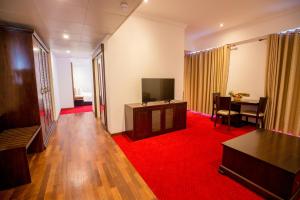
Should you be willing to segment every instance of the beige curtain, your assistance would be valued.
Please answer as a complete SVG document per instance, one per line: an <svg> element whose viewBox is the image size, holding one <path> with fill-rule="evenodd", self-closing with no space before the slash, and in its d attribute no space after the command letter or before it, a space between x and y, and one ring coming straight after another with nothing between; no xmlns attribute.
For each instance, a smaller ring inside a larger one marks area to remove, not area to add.
<svg viewBox="0 0 300 200"><path fill-rule="evenodd" d="M266 129L281 131L295 135L300 136L300 32L293 32L295 33L275 34L270 35L268 39L268 53L266 73L266 96L269 97L266 113Z"/></svg>
<svg viewBox="0 0 300 200"><path fill-rule="evenodd" d="M218 48L193 54L185 54L184 80L184 98L188 103L188 109L199 112L210 114L212 109L212 92L219 92L223 95L225 95L227 86L229 64L230 50L228 46L224 46L219 48Z"/></svg>

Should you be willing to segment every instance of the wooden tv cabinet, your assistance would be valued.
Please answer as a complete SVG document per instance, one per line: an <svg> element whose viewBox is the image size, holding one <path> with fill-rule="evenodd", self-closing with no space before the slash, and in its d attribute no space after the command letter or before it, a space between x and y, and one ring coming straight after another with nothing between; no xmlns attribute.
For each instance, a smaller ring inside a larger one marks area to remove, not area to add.
<svg viewBox="0 0 300 200"><path fill-rule="evenodd" d="M186 128L186 124L187 102L184 101L174 100L169 103L167 102L150 102L145 105L140 104L142 103L130 104L125 104L125 120L126 132L131 139L136 140L145 138L153 136Z"/></svg>

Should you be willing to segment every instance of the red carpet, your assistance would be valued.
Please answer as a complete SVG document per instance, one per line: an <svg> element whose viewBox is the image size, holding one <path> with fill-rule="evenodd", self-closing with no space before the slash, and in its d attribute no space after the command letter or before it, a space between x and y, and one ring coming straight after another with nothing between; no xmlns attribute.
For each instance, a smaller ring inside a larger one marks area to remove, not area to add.
<svg viewBox="0 0 300 200"><path fill-rule="evenodd" d="M232 128L229 132L226 125L218 125L217 128L213 128L213 123L210 119L199 114L188 112L187 129L166 134L134 142L130 140L125 136L119 135L113 137L118 144L158 198L162 200L182 200L225 199L232 200L237 199L250 200L262 198L233 180L218 173L218 167L221 161L222 153L222 142L243 134L253 130L254 127Z"/></svg>
<svg viewBox="0 0 300 200"><path fill-rule="evenodd" d="M80 106L72 108L61 109L60 115L61 113L61 115L68 114L80 113L85 112L92 112L93 110L93 109L92 105L89 105L85 106Z"/></svg>

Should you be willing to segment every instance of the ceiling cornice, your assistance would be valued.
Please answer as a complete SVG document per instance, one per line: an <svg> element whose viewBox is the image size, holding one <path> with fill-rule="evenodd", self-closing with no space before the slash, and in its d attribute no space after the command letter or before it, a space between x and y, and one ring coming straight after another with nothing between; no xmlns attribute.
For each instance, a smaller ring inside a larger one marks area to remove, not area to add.
<svg viewBox="0 0 300 200"><path fill-rule="evenodd" d="M186 29L187 25L187 24L182 23L174 21L159 17L156 17L144 14L139 12L136 12L131 15L134 17L139 17L144 18L150 20L159 22L164 23L175 26L185 29Z"/></svg>
<svg viewBox="0 0 300 200"><path fill-rule="evenodd" d="M207 34L201 36L193 39L194 40L198 40L202 38L210 37L211 36L220 34L232 31L233 30L243 28L260 23L272 20L273 19L274 19L285 16L300 12L300 6L297 6L297 7L279 12L273 14L265 17L259 17L247 22L234 26L221 30L217 31Z"/></svg>

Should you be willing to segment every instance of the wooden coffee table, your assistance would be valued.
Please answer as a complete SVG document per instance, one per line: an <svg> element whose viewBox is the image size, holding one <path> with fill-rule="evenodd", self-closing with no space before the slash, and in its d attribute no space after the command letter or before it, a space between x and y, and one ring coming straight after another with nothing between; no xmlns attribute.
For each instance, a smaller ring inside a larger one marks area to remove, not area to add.
<svg viewBox="0 0 300 200"><path fill-rule="evenodd" d="M219 172L224 174L238 181L265 197L275 199L295 199L299 198L300 194L300 138L262 129L257 130L230 140L223 143L223 154L222 163L219 168Z"/></svg>

